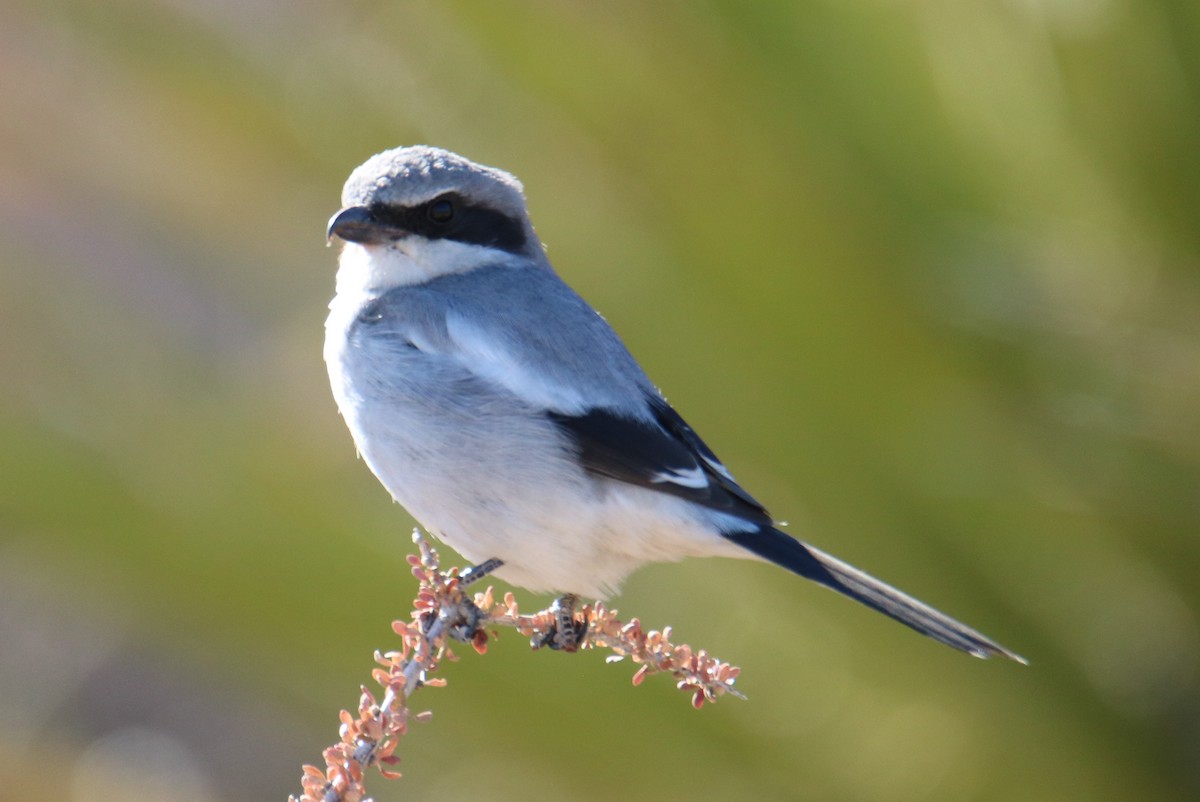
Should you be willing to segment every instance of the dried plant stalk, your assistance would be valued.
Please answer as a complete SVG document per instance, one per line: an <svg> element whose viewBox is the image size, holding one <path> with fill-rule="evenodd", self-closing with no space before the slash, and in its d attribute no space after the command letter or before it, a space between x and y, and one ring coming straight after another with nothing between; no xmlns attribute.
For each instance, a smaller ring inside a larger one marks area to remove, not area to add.
<svg viewBox="0 0 1200 802"><path fill-rule="evenodd" d="M410 720L427 721L431 713L411 713L408 703L413 693L421 687L440 687L446 682L435 675L443 659L452 658L450 640L470 643L479 654L487 653L490 627L509 626L530 638L533 649L556 642L564 613L557 605L530 615L522 615L511 592L498 602L490 587L469 597L456 567L442 571L436 551L417 529L412 536L420 554L408 557L419 586L410 622L396 621L391 625L402 641L400 650L374 654L378 666L371 674L383 691L380 699L363 685L357 712L341 711L340 741L324 750L325 770L308 764L303 768L301 797L289 796L289 802L366 802L365 771L374 765L386 779L400 778L395 752L400 737L406 734ZM671 643L671 629L645 631L637 617L624 623L600 601L571 612L578 637L577 649L610 649L609 663L627 658L640 666L632 678L636 687L650 674L665 672L674 676L677 687L689 693L692 706L698 709L725 694L745 698L733 687L740 669L684 644Z"/></svg>

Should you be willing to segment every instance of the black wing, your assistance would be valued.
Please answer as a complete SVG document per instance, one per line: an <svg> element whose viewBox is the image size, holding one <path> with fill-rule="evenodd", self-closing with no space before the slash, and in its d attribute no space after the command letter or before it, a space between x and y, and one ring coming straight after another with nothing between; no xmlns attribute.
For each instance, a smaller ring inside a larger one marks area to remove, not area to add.
<svg viewBox="0 0 1200 802"><path fill-rule="evenodd" d="M732 514L758 524L769 525L773 522L765 508L737 484L727 469L687 423L662 398L652 397L647 400L654 420L640 420L622 416L601 408L592 409L582 415L574 416L551 412L548 416L574 441L585 470L595 474L677 496L713 509Z"/></svg>
<svg viewBox="0 0 1200 802"><path fill-rule="evenodd" d="M943 643L979 657L1002 656L1021 662L1026 660L973 629L885 583L774 528L767 510L739 486L715 455L677 413L662 398L650 398L653 420L634 420L603 409L593 409L578 417L549 412L551 419L574 441L585 469L595 474L666 493L745 519L753 528L722 532L724 537L757 555L849 597Z"/></svg>

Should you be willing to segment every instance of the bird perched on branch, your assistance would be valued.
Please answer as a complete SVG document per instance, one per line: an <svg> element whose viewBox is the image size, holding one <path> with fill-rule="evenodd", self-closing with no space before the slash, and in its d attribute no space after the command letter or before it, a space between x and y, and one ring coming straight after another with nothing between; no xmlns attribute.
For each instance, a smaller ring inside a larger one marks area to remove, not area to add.
<svg viewBox="0 0 1200 802"><path fill-rule="evenodd" d="M779 529L762 504L741 487L716 455L662 396L607 322L555 274L530 221L521 185L512 175L440 149L417 145L379 153L352 172L326 234L344 241L326 329L325 356L335 398L362 457L390 493L422 524L470 560L498 565L497 576L531 590L603 597L642 564L694 556L759 557L848 596L936 640L979 657L1022 658L986 636Z"/></svg>

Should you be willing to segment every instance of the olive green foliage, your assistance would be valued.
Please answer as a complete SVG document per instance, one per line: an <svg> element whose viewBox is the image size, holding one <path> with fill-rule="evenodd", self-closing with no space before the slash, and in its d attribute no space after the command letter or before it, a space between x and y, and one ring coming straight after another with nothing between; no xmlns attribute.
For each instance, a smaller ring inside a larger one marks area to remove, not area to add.
<svg viewBox="0 0 1200 802"><path fill-rule="evenodd" d="M355 706L375 649L394 646L389 621L408 615L410 522L357 459L329 394L319 352L336 257L322 239L346 174L370 154L399 144L432 143L517 174L556 269L606 315L680 411L789 530L966 621L1030 658L1032 666L974 661L763 563L701 560L642 569L611 604L743 667L737 699L694 711L654 676L637 688L596 654L534 653L512 632L445 669L450 685L416 700L436 714L403 740L400 781L372 783L376 800L481 796L491 799L1165 800L1197 798L1200 633L1200 6L1184 1L748 2L27 2L2 0L0 67L0 799L284 799L336 734L338 708ZM517 593L534 610L549 601Z"/></svg>

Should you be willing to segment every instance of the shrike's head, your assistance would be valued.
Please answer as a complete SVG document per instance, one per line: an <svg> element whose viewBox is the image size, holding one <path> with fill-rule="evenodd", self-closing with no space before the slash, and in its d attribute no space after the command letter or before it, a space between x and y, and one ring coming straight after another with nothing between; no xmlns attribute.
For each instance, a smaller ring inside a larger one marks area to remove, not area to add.
<svg viewBox="0 0 1200 802"><path fill-rule="evenodd" d="M343 188L342 208L330 221L326 236L345 241L339 276L339 293L346 289L377 291L400 285L421 283L442 275L465 272L486 265L518 259L545 265L540 243L529 220L521 184L509 173L474 163L448 151L423 145L392 149L373 156L354 171Z"/></svg>

